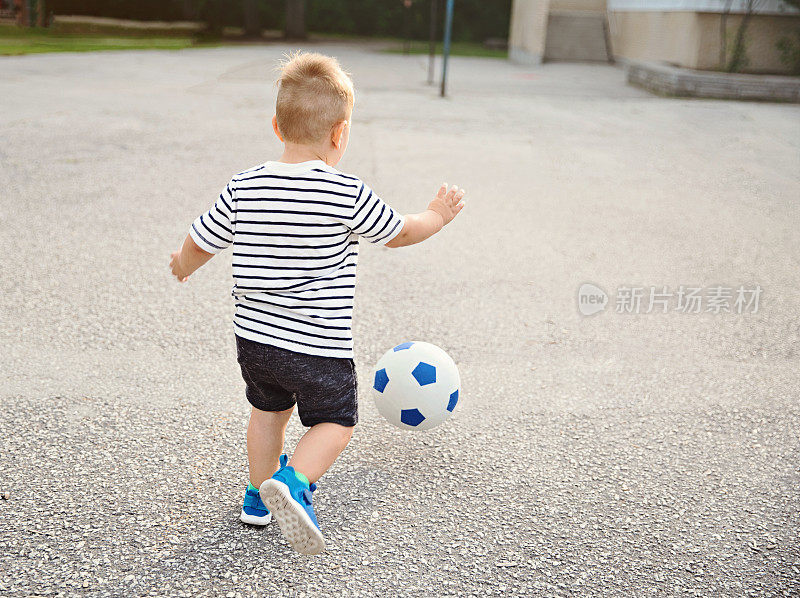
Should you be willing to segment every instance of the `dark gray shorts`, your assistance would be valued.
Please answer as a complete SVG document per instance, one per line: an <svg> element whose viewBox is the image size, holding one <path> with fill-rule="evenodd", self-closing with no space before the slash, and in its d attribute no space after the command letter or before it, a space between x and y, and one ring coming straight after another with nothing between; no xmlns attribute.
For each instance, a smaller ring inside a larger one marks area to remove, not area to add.
<svg viewBox="0 0 800 598"><path fill-rule="evenodd" d="M358 420L357 386L353 359L308 355L248 340L236 335L237 356L246 385L246 397L252 406L263 411L283 411L297 404L301 423L307 427L326 422L347 426L354 426Z"/></svg>

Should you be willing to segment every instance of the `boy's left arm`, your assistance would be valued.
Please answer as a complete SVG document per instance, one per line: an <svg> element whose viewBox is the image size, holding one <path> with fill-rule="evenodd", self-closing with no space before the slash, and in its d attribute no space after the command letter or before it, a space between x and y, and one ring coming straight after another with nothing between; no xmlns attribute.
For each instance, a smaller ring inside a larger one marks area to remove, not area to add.
<svg viewBox="0 0 800 598"><path fill-rule="evenodd" d="M185 282L189 276L206 263L215 255L205 251L196 244L190 235L187 236L180 251L172 252L171 257L170 266L172 273L176 277L179 282Z"/></svg>

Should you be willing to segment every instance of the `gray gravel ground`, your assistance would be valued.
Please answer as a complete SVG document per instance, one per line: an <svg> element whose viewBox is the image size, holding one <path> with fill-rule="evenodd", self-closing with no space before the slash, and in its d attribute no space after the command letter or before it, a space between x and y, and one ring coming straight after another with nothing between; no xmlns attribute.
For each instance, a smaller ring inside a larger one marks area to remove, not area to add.
<svg viewBox="0 0 800 598"><path fill-rule="evenodd" d="M40 55L0 59L0 181L2 197L0 452L0 595L357 596L632 596L665 595L791 596L800 594L799 429L800 108L791 105L660 99L626 86L621 69L561 63L532 68L489 59L454 59L450 100L441 100L425 84L425 60L345 45L319 47L338 56L353 73L358 91L352 142L341 168L357 173L401 211L421 210L442 179L468 189L468 209L442 236L404 251L362 246L355 330L361 391L361 421L349 448L320 484L316 509L330 548L320 557L297 556L281 540L277 527L250 529L237 521L246 478L245 432L248 410L234 356L229 256L218 257L183 287L170 280L166 262L195 215L208 207L231 174L276 156L280 148L267 127L274 100L272 64L287 47L269 46L161 52ZM386 348L406 339L430 340L449 351L461 368L464 398L451 421L430 433L403 433L381 420L368 394L370 367ZM575 294L587 280L603 287L760 284L765 291L756 314L578 315ZM303 430L293 421L287 436L291 447Z"/></svg>

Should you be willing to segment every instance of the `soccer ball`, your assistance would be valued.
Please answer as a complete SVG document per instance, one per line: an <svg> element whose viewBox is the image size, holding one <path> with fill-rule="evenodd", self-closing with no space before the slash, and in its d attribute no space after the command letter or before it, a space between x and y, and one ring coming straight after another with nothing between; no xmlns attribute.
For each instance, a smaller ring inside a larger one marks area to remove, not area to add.
<svg viewBox="0 0 800 598"><path fill-rule="evenodd" d="M460 378L456 365L446 352L433 344L415 341L401 343L385 353L376 364L374 373L373 394L378 411L392 424L402 429L415 430L425 430L433 428L448 418L455 408L459 398Z"/></svg>

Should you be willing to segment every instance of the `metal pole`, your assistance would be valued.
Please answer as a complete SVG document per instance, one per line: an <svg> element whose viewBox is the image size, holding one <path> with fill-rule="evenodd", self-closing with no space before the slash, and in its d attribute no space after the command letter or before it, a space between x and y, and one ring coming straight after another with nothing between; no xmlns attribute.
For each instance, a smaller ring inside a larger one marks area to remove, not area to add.
<svg viewBox="0 0 800 598"><path fill-rule="evenodd" d="M438 6L439 0L430 0L431 4L430 30L429 41L429 54L428 77L428 84L434 84L435 66L436 44L436 38L438 11Z"/></svg>
<svg viewBox="0 0 800 598"><path fill-rule="evenodd" d="M450 50L452 26L453 10L454 0L447 0L446 8L445 25L444 37L443 58L442 70L441 89L440 96L445 98L446 92L446 82L448 61Z"/></svg>

